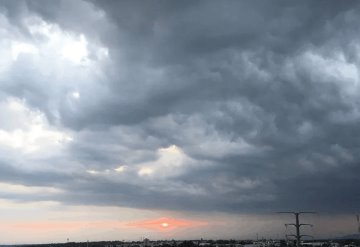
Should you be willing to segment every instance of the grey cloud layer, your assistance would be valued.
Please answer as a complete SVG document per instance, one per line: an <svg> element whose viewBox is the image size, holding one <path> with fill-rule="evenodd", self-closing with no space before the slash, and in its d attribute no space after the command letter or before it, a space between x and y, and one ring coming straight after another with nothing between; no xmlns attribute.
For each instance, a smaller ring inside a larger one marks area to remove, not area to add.
<svg viewBox="0 0 360 247"><path fill-rule="evenodd" d="M0 86L4 96L9 95L25 99L30 106L43 112L52 125L74 132L74 140L66 149L66 155L57 159L56 164L76 163L80 168L70 175L57 170L52 173L26 174L17 169L1 179L27 184L57 186L66 192L54 199L69 203L85 203L188 210L213 210L237 212L252 211L263 212L284 209L309 209L339 212L355 211L360 205L358 189L360 130L359 73L359 7L356 1L304 1L298 2L276 1L158 1L154 2L128 1L58 1L50 3L1 1L2 10L8 21L8 28L18 28L18 35L31 42L34 38L28 31L23 19L30 15L35 15L50 23L55 23L65 31L85 35L89 42L88 46L103 46L109 48L109 59L97 66L99 73L84 72L84 76L77 76L78 70L67 70L68 77L57 79L25 60L20 60L0 81ZM173 145L181 148L189 160L172 175L166 170L159 170L150 178L137 175L138 164L160 161L158 150ZM80 100L74 104L62 96L73 89L72 80L79 83ZM86 169L100 171L111 170L120 165L128 166L123 173L114 175L105 173L97 176L85 173ZM57 176L59 183L45 177Z"/></svg>

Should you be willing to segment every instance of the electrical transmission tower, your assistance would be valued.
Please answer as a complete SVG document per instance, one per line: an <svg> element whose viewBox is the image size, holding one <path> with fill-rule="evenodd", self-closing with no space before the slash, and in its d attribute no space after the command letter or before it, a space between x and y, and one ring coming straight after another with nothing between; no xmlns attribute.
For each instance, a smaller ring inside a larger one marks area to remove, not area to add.
<svg viewBox="0 0 360 247"><path fill-rule="evenodd" d="M312 237L311 235L300 234L300 228L303 226L313 226L312 224L308 224L300 223L299 219L299 215L302 214L316 214L316 212L279 212L277 213L284 214L293 214L295 217L295 223L289 224L285 224L286 228L288 226L294 226L296 230L296 235L293 234L289 235L288 235L285 237L292 236L296 237L296 246L299 247L301 246L301 241L300 243L301 237L307 236Z"/></svg>

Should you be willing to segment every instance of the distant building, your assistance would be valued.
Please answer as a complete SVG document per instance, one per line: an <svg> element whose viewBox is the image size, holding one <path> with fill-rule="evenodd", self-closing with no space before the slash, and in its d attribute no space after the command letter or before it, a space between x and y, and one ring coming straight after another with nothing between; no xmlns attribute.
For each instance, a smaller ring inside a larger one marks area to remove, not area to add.
<svg viewBox="0 0 360 247"><path fill-rule="evenodd" d="M143 241L143 247L150 247L151 245L150 240L147 238L146 237Z"/></svg>

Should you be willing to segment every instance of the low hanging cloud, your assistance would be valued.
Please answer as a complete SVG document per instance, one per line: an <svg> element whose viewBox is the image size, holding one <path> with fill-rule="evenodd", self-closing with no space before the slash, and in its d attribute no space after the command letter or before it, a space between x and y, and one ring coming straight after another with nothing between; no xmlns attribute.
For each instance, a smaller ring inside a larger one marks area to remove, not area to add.
<svg viewBox="0 0 360 247"><path fill-rule="evenodd" d="M307 1L296 2L274 1L229 1L225 3L213 1L150 2L130 1L58 1L47 3L30 1L0 1L1 40L0 45L0 117L0 182L21 186L57 188L62 193L45 193L40 198L17 193L5 196L18 200L52 200L67 204L85 204L188 211L251 212L256 213L271 212L283 209L310 209L331 212L354 212L360 205L356 185L359 181L360 88L359 83L360 48L359 43L359 2Z"/></svg>

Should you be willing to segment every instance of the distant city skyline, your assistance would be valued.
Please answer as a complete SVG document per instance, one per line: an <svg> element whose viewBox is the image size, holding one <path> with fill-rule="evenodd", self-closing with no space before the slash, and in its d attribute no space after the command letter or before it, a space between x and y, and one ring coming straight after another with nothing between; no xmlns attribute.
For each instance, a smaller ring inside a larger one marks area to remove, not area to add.
<svg viewBox="0 0 360 247"><path fill-rule="evenodd" d="M357 233L359 225L356 217L360 212L360 70L360 1L321 1L252 0L200 1L81 0L0 0L0 244L64 242L68 239L78 241L157 239L255 239L257 234L267 238L284 237L287 232L284 224L293 220L290 216L275 214L280 211L317 211L317 215L304 216L304 222L314 224L313 228L303 230L316 237L330 237Z"/></svg>

